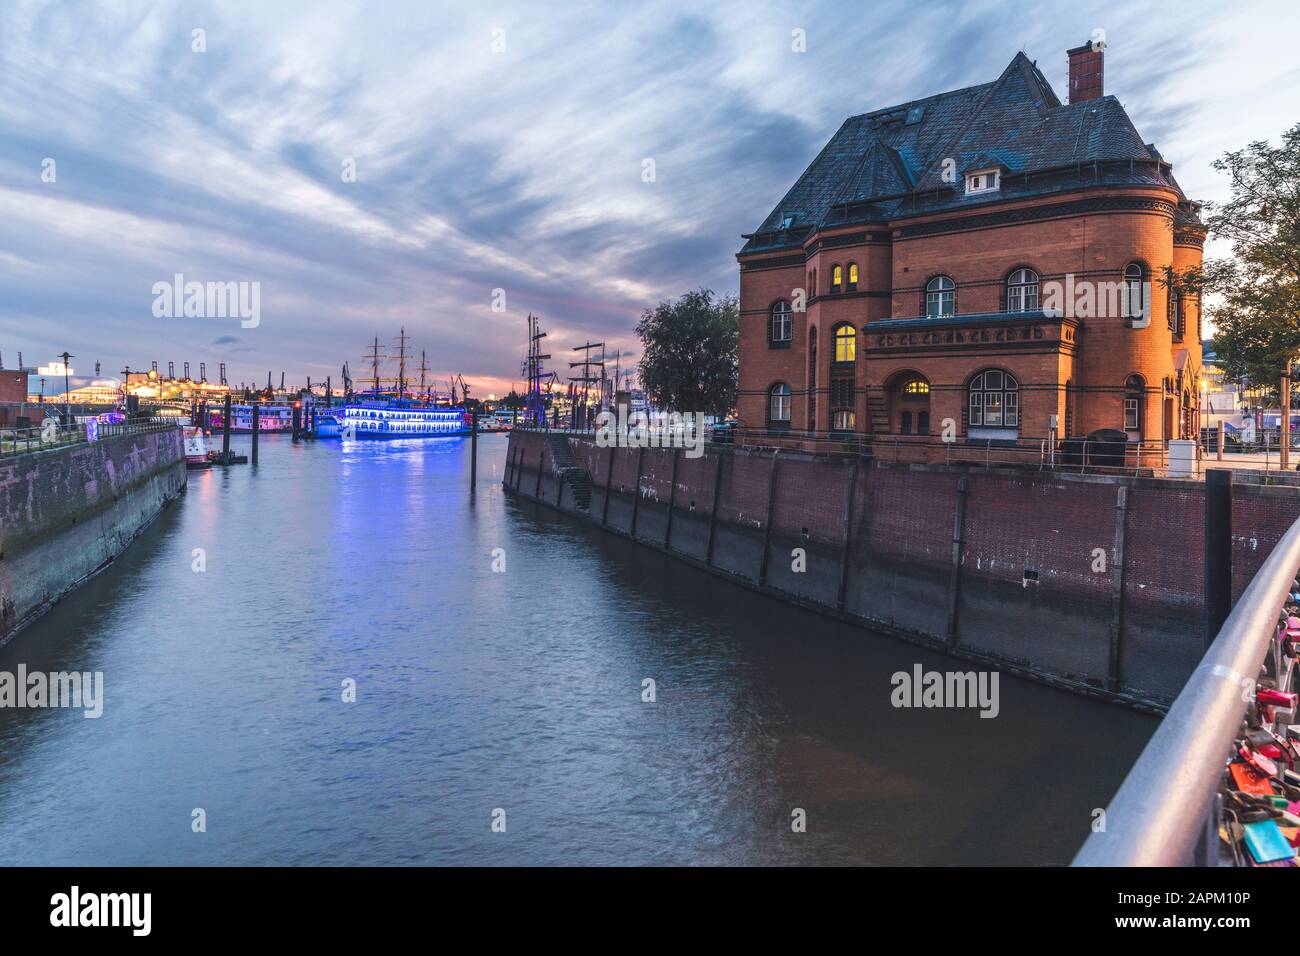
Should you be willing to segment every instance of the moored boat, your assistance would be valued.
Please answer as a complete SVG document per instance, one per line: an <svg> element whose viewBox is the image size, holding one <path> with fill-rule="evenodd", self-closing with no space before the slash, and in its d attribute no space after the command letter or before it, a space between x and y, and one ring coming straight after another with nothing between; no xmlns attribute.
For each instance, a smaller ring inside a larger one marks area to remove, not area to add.
<svg viewBox="0 0 1300 956"><path fill-rule="evenodd" d="M201 428L196 427L186 435L184 441L185 460L187 469L200 469L210 467L206 439Z"/></svg>
<svg viewBox="0 0 1300 956"><path fill-rule="evenodd" d="M470 434L469 416L462 406L433 406L393 400L389 401L359 401L349 404L342 409L342 438L358 440L451 437Z"/></svg>

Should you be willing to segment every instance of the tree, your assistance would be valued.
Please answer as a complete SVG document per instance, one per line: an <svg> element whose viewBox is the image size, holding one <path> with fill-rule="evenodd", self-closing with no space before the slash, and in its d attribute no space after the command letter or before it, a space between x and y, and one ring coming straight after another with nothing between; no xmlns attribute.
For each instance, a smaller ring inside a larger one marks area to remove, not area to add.
<svg viewBox="0 0 1300 956"><path fill-rule="evenodd" d="M1217 359L1229 379L1277 391L1281 374L1300 357L1300 123L1283 133L1282 145L1275 149L1265 141L1254 142L1213 162L1214 169L1231 175L1231 197L1225 204L1206 207L1214 212L1206 221L1212 233L1232 241L1235 262L1214 264L1222 273L1211 284L1222 298L1210 311L1218 329L1214 341Z"/></svg>
<svg viewBox="0 0 1300 956"><path fill-rule="evenodd" d="M730 295L718 297L710 290L701 289L688 292L676 300L660 302L653 310L645 310L636 328L643 350L640 365L641 382L652 402L659 407L678 411L727 415L736 405L739 382L739 310L737 297Z"/></svg>

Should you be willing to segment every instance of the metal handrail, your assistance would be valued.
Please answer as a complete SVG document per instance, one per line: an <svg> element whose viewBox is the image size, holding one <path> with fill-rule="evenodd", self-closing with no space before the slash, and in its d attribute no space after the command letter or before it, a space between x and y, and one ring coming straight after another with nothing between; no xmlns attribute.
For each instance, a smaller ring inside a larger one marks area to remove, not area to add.
<svg viewBox="0 0 1300 956"><path fill-rule="evenodd" d="M57 423L47 432L44 427L8 428L0 429L0 459L7 459L87 443L86 422L76 422L71 424ZM181 427L177 421L170 419L148 419L112 424L98 424L97 429L98 440L124 435L166 430Z"/></svg>
<svg viewBox="0 0 1300 956"><path fill-rule="evenodd" d="M1217 833L1208 824L1233 743L1240 737L1248 700L1253 698L1254 682L1275 639L1278 619L1300 568L1300 523L1298 519L1278 542L1232 610L1225 623L1106 809L1104 832L1093 832L1073 860L1073 866L1181 866L1193 862L1198 841L1205 837L1208 853L1216 850Z"/></svg>

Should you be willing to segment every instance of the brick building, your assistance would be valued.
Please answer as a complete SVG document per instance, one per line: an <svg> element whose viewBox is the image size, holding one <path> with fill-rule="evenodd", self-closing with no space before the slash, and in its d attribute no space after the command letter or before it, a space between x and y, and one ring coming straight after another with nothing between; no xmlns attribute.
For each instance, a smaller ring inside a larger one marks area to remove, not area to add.
<svg viewBox="0 0 1300 956"><path fill-rule="evenodd" d="M20 425L29 426L33 424L39 425L41 417L41 409L28 403L28 385L29 375L33 370L29 368L6 369L0 366L0 428L12 428Z"/></svg>
<svg viewBox="0 0 1300 956"><path fill-rule="evenodd" d="M1037 66L1021 53L991 82L848 118L740 251L741 369L740 417L743 427L802 432L865 433L921 443L948 425L961 440L983 443L1084 435L1102 428L1125 430L1131 442L1194 436L1198 423L1201 340L1200 302L1171 294L1161 281L1168 265L1180 270L1200 263L1205 229L1155 146L1144 143L1117 98L1103 94L1103 52L1087 45L1068 51L1071 101L1061 104Z"/></svg>

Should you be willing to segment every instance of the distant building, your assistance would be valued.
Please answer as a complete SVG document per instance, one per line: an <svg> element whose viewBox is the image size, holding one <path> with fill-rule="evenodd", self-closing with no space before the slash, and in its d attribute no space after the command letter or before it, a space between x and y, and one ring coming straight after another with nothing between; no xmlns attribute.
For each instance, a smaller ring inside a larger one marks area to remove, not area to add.
<svg viewBox="0 0 1300 956"><path fill-rule="evenodd" d="M1195 436L1197 431L1202 357L1200 301L1171 296L1158 279L1169 264L1180 270L1200 263L1205 230L1160 153L1140 137L1118 99L1102 94L1103 51L1086 45L1069 51L1070 101L1062 104L1036 65L1020 53L994 81L850 117L739 251L741 323L741 424L775 431L913 436L937 435L948 420L959 438L979 441L1045 437L1082 435L1101 428L1121 429L1134 441Z"/></svg>
<svg viewBox="0 0 1300 956"><path fill-rule="evenodd" d="M1227 379L1216 361L1212 340L1206 340L1202 344L1203 395L1204 400L1203 425L1212 433L1216 432L1220 422L1224 422L1225 434L1237 438L1246 443L1254 443L1256 439L1258 401L1251 403L1252 393L1241 389L1240 383Z"/></svg>
<svg viewBox="0 0 1300 956"><path fill-rule="evenodd" d="M28 377L35 369L28 368L8 369L0 368L0 428L14 428L24 424L18 420L23 419L28 426L38 426L44 415L44 410L29 403L28 388Z"/></svg>

